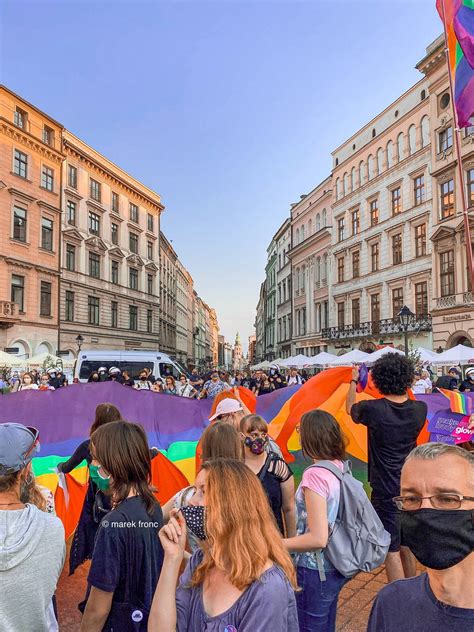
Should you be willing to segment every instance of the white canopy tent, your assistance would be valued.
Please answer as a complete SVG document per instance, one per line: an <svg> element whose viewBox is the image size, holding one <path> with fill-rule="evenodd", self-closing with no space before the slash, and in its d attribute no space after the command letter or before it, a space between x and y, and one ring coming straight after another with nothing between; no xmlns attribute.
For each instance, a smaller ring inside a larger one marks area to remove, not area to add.
<svg viewBox="0 0 474 632"><path fill-rule="evenodd" d="M363 363L369 358L370 354L357 349L355 349L340 356L330 363L330 366L350 366L354 364Z"/></svg>
<svg viewBox="0 0 474 632"><path fill-rule="evenodd" d="M46 361L49 365L59 366L63 365L63 368L71 368L74 364L74 360L67 358L62 358L58 357L53 354L47 352L43 352L25 360L21 363L31 367L42 367Z"/></svg>
<svg viewBox="0 0 474 632"><path fill-rule="evenodd" d="M337 360L337 356L333 354L326 352L321 352L315 356L309 358L308 362L308 366L313 367L320 367L324 368L330 365L333 361Z"/></svg>
<svg viewBox="0 0 474 632"><path fill-rule="evenodd" d="M430 350L422 347L419 347L414 350L415 354L419 357L420 361L424 363L429 363L433 362L440 357L440 354Z"/></svg>
<svg viewBox="0 0 474 632"><path fill-rule="evenodd" d="M402 355L405 355L403 351L398 350L398 349L386 346L368 355L370 356L365 361L366 365L371 365L375 363L378 359L390 353L394 353Z"/></svg>
<svg viewBox="0 0 474 632"><path fill-rule="evenodd" d="M447 350L440 354L436 354L436 358L432 360L432 363L436 365L461 365L474 364L474 348L459 344L457 346Z"/></svg>
<svg viewBox="0 0 474 632"><path fill-rule="evenodd" d="M291 357L287 359L282 362L282 366L294 368L302 368L309 365L311 358L308 357L301 354L297 355L298 356Z"/></svg>
<svg viewBox="0 0 474 632"><path fill-rule="evenodd" d="M25 364L25 360L15 356L7 353L3 351L0 351L0 367L23 367Z"/></svg>

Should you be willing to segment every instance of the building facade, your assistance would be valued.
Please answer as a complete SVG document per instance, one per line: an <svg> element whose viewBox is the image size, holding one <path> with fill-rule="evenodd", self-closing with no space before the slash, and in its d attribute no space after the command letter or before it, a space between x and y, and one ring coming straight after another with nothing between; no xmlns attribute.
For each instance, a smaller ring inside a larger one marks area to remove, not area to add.
<svg viewBox="0 0 474 632"><path fill-rule="evenodd" d="M329 258L329 250L331 242L332 219L331 204L332 198L331 180L329 176L307 195L302 196L299 203L292 205L291 214L292 247L288 254L292 268L292 327L292 355L302 354L311 356L325 350L327 344L322 335L323 330L328 326L328 290L330 263Z"/></svg>
<svg viewBox="0 0 474 632"><path fill-rule="evenodd" d="M463 215L462 186L465 190L466 203L470 211L471 240L474 236L474 126L462 130L460 141L463 177L464 183L460 181L455 148L455 128L444 47L444 37L440 37L427 48L426 54L416 67L425 75L428 84L431 143L431 171L433 195L432 208L432 228L430 234L432 253L432 278L431 311L433 322L433 349L448 349L458 344L474 346L474 309L473 290L468 269L465 229Z"/></svg>
<svg viewBox="0 0 474 632"><path fill-rule="evenodd" d="M194 352L195 366L201 369L206 368L206 311L202 300L194 291L194 304L195 308L194 327Z"/></svg>
<svg viewBox="0 0 474 632"><path fill-rule="evenodd" d="M241 343L239 333L237 332L233 349L233 370L236 371L243 369L245 364L245 360Z"/></svg>
<svg viewBox="0 0 474 632"><path fill-rule="evenodd" d="M259 298L256 310L255 329L256 334L255 349L255 357L254 359L257 364L264 360L265 348L265 332L266 328L265 324L266 302L266 285L265 280L260 286Z"/></svg>
<svg viewBox="0 0 474 632"><path fill-rule="evenodd" d="M192 351L193 341L194 308L193 305L193 280L191 276L178 258L176 264L176 356L183 366L187 366L194 363L194 356Z"/></svg>
<svg viewBox="0 0 474 632"><path fill-rule="evenodd" d="M51 118L4 87L0 85L0 215L2 227L0 234L0 348L15 348L19 357L26 358L42 352L56 353L59 346L59 297L61 210L61 165L64 157L61 144L62 126Z"/></svg>
<svg viewBox="0 0 474 632"><path fill-rule="evenodd" d="M329 294L329 327L322 331L330 352L342 353L353 347L372 352L380 345L390 344L403 349L404 336L397 317L404 304L416 315L409 329L410 346L432 348L430 305L432 296L431 275L431 251L429 239L433 206L430 172L431 160L429 113L430 105L428 80L423 79L415 85L333 152L333 218Z"/></svg>
<svg viewBox="0 0 474 632"><path fill-rule="evenodd" d="M161 231L159 244L160 248L160 325L159 329L160 333L160 350L170 355L176 354L177 332L176 324L177 316L177 262L178 258L176 253L167 239Z"/></svg>
<svg viewBox="0 0 474 632"><path fill-rule="evenodd" d="M265 326L265 336L264 359L270 361L276 358L276 342L277 338L276 331L276 313L277 291L276 292L277 254L276 243L273 237L267 249L267 262L265 270L266 276Z"/></svg>
<svg viewBox="0 0 474 632"><path fill-rule="evenodd" d="M276 300L276 357L281 358L288 358L291 354L292 328L292 284L291 261L288 254L291 249L291 219L287 217L278 230L273 239L276 245L276 283L277 287Z"/></svg>
<svg viewBox="0 0 474 632"><path fill-rule="evenodd" d="M82 348L136 348L152 350L159 348L159 258L160 214L163 209L159 196L131 177L111 162L65 129L63 135L63 151L66 159L63 164L62 225L60 334L61 348L73 354L76 349L76 336L84 337Z"/></svg>
<svg viewBox="0 0 474 632"><path fill-rule="evenodd" d="M256 363L256 336L254 335L250 335L248 339L248 352L247 363L250 367L251 366Z"/></svg>

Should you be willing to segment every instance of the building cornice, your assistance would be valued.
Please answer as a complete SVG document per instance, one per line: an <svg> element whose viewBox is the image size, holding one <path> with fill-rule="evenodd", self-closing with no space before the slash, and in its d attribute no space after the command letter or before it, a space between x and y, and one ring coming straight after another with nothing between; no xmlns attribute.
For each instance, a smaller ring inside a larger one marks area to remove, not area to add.
<svg viewBox="0 0 474 632"><path fill-rule="evenodd" d="M60 166L64 158L64 157L59 151L49 145L47 145L37 138L28 132L16 126L5 118L0 116L0 132L17 143L31 151L35 152L43 157Z"/></svg>

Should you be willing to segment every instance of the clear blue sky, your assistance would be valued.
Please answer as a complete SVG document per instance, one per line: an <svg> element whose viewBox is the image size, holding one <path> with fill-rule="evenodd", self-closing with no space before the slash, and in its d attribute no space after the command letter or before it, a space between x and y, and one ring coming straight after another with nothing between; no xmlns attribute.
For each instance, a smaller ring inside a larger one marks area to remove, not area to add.
<svg viewBox="0 0 474 632"><path fill-rule="evenodd" d="M264 276L265 251L271 237L287 215L290 204L328 175L331 165L330 152L420 78L414 67L424 54L426 46L442 31L433 0L410 0L275 2L258 1L174 2L106 1L75 2L68 0L26 2L3 0L0 10L0 80L53 117L162 196L165 207L161 226L194 278L196 290L217 311L222 332L232 341L238 329L244 341L252 331L259 288Z"/></svg>

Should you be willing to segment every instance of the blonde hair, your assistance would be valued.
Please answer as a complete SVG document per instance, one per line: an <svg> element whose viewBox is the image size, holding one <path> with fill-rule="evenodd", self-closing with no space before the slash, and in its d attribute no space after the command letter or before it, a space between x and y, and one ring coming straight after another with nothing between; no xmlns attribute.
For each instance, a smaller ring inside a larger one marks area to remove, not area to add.
<svg viewBox="0 0 474 632"><path fill-rule="evenodd" d="M268 433L268 425L266 421L260 415L254 414L250 414L245 416L241 419L240 426L240 431L245 434L257 431L259 432Z"/></svg>
<svg viewBox="0 0 474 632"><path fill-rule="evenodd" d="M290 556L284 546L263 488L258 478L243 462L231 459L217 458L202 465L208 474L206 490L207 503L206 510L206 527L207 539L203 544L203 560L193 574L191 586L199 586L203 583L208 572L213 568L225 570L231 583L239 590L243 590L262 576L268 559L280 567L295 590L297 589L296 572Z"/></svg>

